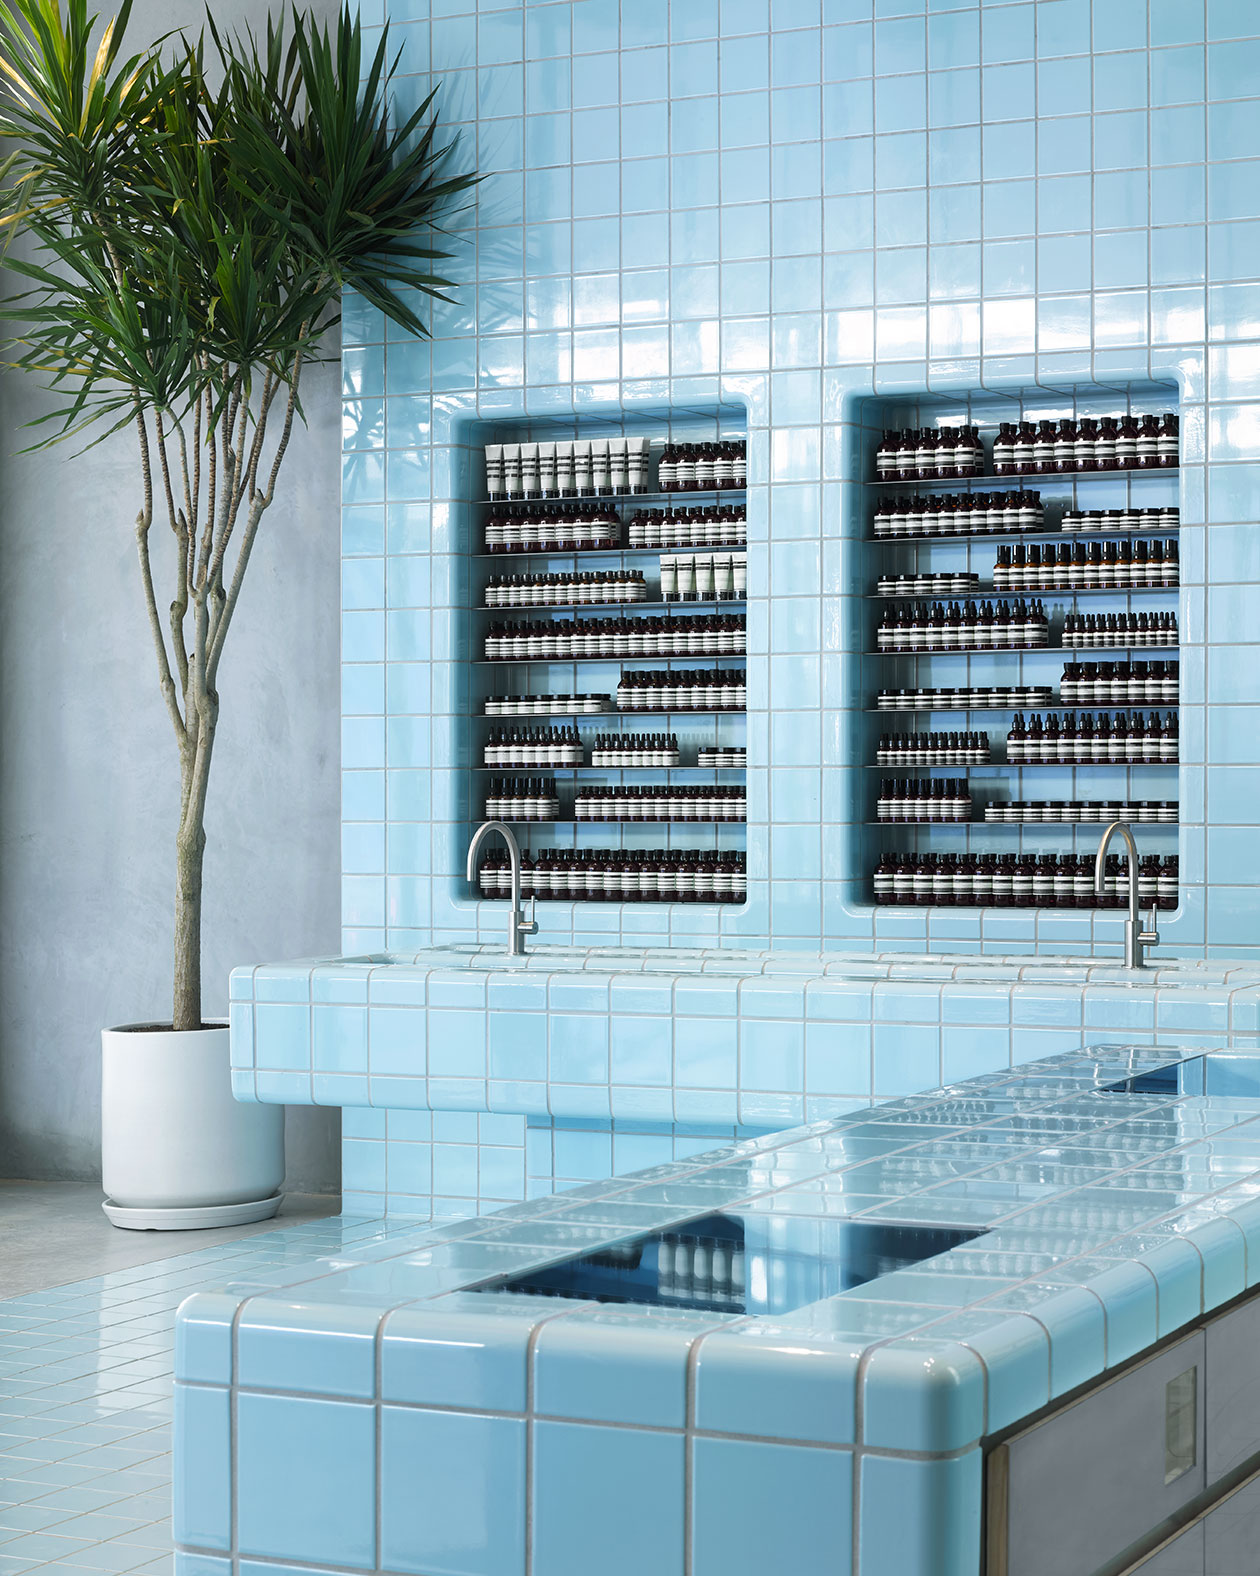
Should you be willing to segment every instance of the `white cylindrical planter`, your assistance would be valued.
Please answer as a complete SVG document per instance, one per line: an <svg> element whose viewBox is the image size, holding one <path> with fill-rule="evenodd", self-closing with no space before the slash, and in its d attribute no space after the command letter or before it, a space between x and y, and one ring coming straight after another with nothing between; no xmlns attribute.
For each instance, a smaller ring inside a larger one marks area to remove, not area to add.
<svg viewBox="0 0 1260 1576"><path fill-rule="evenodd" d="M136 1024L102 1031L102 1181L107 1196L103 1209L114 1224L135 1229L181 1229L238 1224L268 1218L279 1209L284 1171L284 1107L236 1101L232 1096L228 1028L217 1024L200 1030L176 1032L160 1025Z"/></svg>

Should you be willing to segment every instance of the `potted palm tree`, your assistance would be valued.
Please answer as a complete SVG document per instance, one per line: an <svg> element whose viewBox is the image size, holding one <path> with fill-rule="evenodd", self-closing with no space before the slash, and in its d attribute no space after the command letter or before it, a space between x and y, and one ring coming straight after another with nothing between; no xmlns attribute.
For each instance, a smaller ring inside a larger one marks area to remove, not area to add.
<svg viewBox="0 0 1260 1576"><path fill-rule="evenodd" d="M0 218L7 232L5 317L15 325L9 363L39 377L60 396L37 445L132 432L136 459L134 500L116 506L132 526L158 685L179 763L171 1020L103 1030L102 1154L107 1213L119 1226L182 1227L264 1218L278 1207L283 1171L283 1109L232 1100L227 1027L202 1019L201 940L205 815L221 701L217 677L256 539L275 495L300 403L303 369L331 354L342 290L354 290L408 333L425 334L420 307L451 287L439 273L438 225L453 199L473 183L438 138L431 94L413 112L394 119L388 38L370 47L348 9L331 30L298 11L268 23L265 38L221 33L123 52L131 1L101 30L83 0L0 0L0 131L10 150L0 173Z"/></svg>

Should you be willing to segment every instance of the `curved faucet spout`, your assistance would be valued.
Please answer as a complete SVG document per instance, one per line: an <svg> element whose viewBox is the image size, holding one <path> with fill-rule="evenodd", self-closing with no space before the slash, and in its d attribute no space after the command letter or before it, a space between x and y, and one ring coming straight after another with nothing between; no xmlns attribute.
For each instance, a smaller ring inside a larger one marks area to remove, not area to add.
<svg viewBox="0 0 1260 1576"><path fill-rule="evenodd" d="M1130 826L1122 821L1114 821L1105 828L1095 859L1094 886L1097 895L1104 895L1106 888L1106 855L1113 837L1120 837L1125 844L1128 858L1128 916L1125 922L1125 966L1129 968L1145 967L1144 952L1146 946L1159 944L1160 939L1155 921L1155 908L1152 904L1149 930L1143 930L1139 916L1140 904L1139 880L1140 876L1138 850Z"/></svg>
<svg viewBox="0 0 1260 1576"><path fill-rule="evenodd" d="M513 873L514 883L518 882L521 862L520 847L510 827L504 822L497 820L488 820L480 825L474 833L468 849L466 865L466 879L471 882L476 879L476 857L483 842L489 837L497 833L501 835L507 847Z"/></svg>
<svg viewBox="0 0 1260 1576"><path fill-rule="evenodd" d="M504 821L490 820L481 824L474 833L469 846L466 863L466 878L471 884L477 880L476 858L483 842L496 833L502 836L509 854L511 878L511 896L509 910L508 954L513 957L524 954L524 937L536 933L538 928L532 914L526 921L521 908L522 867L520 846L511 828Z"/></svg>

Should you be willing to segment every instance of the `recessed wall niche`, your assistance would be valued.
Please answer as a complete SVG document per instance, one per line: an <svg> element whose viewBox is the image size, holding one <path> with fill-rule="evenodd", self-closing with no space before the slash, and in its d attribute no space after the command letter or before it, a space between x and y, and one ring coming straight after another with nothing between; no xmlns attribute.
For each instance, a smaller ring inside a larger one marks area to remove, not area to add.
<svg viewBox="0 0 1260 1576"><path fill-rule="evenodd" d="M1111 860L1106 898L1093 893L1093 860L1104 823L1121 818L1137 828L1142 906L1176 909L1178 873L1180 513L1177 387L1154 382L861 400L856 409L860 456L849 509L861 603L858 656L849 688L853 894L855 901L906 907L1094 908L1127 904L1127 863Z"/></svg>
<svg viewBox="0 0 1260 1576"><path fill-rule="evenodd" d="M469 829L485 818L507 821L523 847L523 892L542 901L740 903L746 896L746 415L741 406L654 408L588 416L476 422L465 429L470 504L465 513L466 573L462 589L466 674L458 704L463 712L464 814ZM469 896L506 897L510 883L506 852L491 844Z"/></svg>

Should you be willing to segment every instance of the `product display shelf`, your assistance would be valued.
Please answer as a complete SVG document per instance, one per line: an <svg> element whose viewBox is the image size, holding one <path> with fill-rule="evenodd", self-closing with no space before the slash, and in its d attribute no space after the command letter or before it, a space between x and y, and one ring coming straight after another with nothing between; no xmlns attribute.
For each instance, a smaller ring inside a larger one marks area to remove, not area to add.
<svg viewBox="0 0 1260 1576"><path fill-rule="evenodd" d="M1092 481L1151 480L1178 476L1179 465L1138 468L1134 466L1104 470L1070 470L998 474L990 472L970 477L942 476L917 476L911 479L876 479L866 481L863 485L869 488L887 490L898 488L929 488L946 492L961 487L983 486L988 490L1006 489L1023 491L1036 490L1040 485L1058 481L1075 483Z"/></svg>
<svg viewBox="0 0 1260 1576"><path fill-rule="evenodd" d="M1050 494L1042 524L1030 528L1008 525L957 531L922 531L876 535L872 522L865 540L869 549L909 547L907 572L927 572L933 566L930 549L961 543L977 569L971 550L1008 544L1102 542L1130 539L1177 538L1180 523L1062 529L1060 511L1071 506L1055 486L1086 494L1091 483L1124 482L1126 497L1133 497L1132 483L1179 483L1177 464L1145 467L985 474L968 477L924 476L868 479L863 485L875 494L1039 491ZM879 832L913 833L912 848L925 830L934 835L920 843L924 850L939 847L951 831L968 844L990 833L989 846L1021 848L1027 836L1036 842L1045 832L1071 833L1073 846L1096 844L1100 821L983 820L983 806L976 806L971 821L866 821L861 824ZM1179 645L1067 645L1057 638L1043 645L940 647L909 649L868 648L861 654L868 660L918 663L942 657L1052 656L1061 661L1177 661ZM867 771L888 778L940 775L971 779L988 772L991 781L1012 781L1014 774L1083 771L1095 779L1100 769L1137 774L1126 781L1161 782L1150 770L1177 771L1177 761L1017 762L995 754L988 762L885 766L868 759ZM1021 586L999 590L991 581L958 591L871 590L871 603L935 602L946 606L979 600L1053 599L1070 605L1080 598L1138 599L1148 594L1164 598L1179 593L1179 585ZM1127 714L1176 711L1177 701L1063 701L1057 694L1050 700L1013 700L1005 704L949 705L930 700L893 706L867 705L866 714L887 722L914 717L1008 717L1019 711ZM1161 829L1177 831L1177 822L1137 822L1139 837ZM892 555L871 560L882 575L885 563L907 562ZM878 689L899 688L895 679L877 684ZM997 732L990 739L995 752L1003 741ZM889 678L902 669L888 667Z"/></svg>
<svg viewBox="0 0 1260 1576"><path fill-rule="evenodd" d="M474 665L496 668L519 666L549 666L582 663L605 663L634 664L640 667L665 663L692 666L711 663L721 665L746 661L747 652L712 654L689 654L668 656L654 653L641 653L630 654L583 656L568 655L564 656L481 658L473 659Z"/></svg>
<svg viewBox="0 0 1260 1576"><path fill-rule="evenodd" d="M668 546L634 547L620 545L573 547L544 547L497 552L480 551L471 555L475 560L504 566L518 560L533 558L557 558L582 560L591 557L607 557L614 556L659 558L663 555L700 552L708 553L743 552L747 550L747 540L738 542L690 544L676 547ZM1165 532L1152 534L1172 534Z"/></svg>
<svg viewBox="0 0 1260 1576"><path fill-rule="evenodd" d="M679 832L691 826L747 826L747 820L724 820L708 815L693 821L683 816L676 818L645 816L636 821L618 816L584 816L580 821L570 815L539 816L533 820L517 820L512 816L495 816L495 820L505 821L510 826L568 826L609 827L638 826L653 827L658 831Z"/></svg>
<svg viewBox="0 0 1260 1576"><path fill-rule="evenodd" d="M919 832L924 830L956 832L968 835L978 832L1000 832L1011 829L1082 833L1091 834L1095 843L1101 830L1107 823L1105 819L1086 821L1047 821L1027 819L1020 820L988 821L973 818L967 821L890 821L866 820L861 824L882 831ZM1179 821L1133 821L1132 825L1136 836L1159 831L1176 832L1179 828Z"/></svg>
<svg viewBox="0 0 1260 1576"><path fill-rule="evenodd" d="M1179 702L1166 700L1136 701L1113 701L1049 702L1039 700L1014 702L999 707L981 706L946 706L930 702L896 707L866 707L867 714L885 717L937 713L945 713L961 716L967 714L1004 715L1016 711L1062 711L1085 712L1101 711L1124 712L1177 709Z"/></svg>
<svg viewBox="0 0 1260 1576"><path fill-rule="evenodd" d="M881 765L874 763L863 763L863 769L894 778L922 772L942 772L948 774L985 771L1000 768L1007 771L1044 770L1072 771L1077 770L1129 770L1176 769L1179 761L1054 761L1018 762L1002 757L985 762L938 764L915 764ZM553 769L545 768L547 775L556 775Z"/></svg>
<svg viewBox="0 0 1260 1576"><path fill-rule="evenodd" d="M868 594L872 599L888 601L934 601L943 603L960 602L978 599L1061 598L1098 595L1133 596L1148 594L1176 595L1181 586L1122 586L1058 587L1043 585L1032 585L1015 589L998 589L991 582L974 586L964 591L946 591L932 590L916 592L875 591ZM517 611L512 609L487 611Z"/></svg>
<svg viewBox="0 0 1260 1576"><path fill-rule="evenodd" d="M506 496L486 497L476 501L483 507L504 507L519 508L542 507L549 508L559 505L606 505L614 503L640 505L649 500L661 500L670 503L692 499L719 500L729 498L739 499L746 495L747 487L742 485L724 487L673 489L652 488L639 491L605 491L591 494L557 493L510 497Z"/></svg>
<svg viewBox="0 0 1260 1576"><path fill-rule="evenodd" d="M633 614L644 612L686 613L719 612L746 607L748 601L743 596L699 601L680 600L595 603L548 603L493 606L480 605L472 611L497 617L541 613L598 613L605 615L618 613Z"/></svg>
<svg viewBox="0 0 1260 1576"><path fill-rule="evenodd" d="M556 712L503 715L479 713L474 720L496 724L540 723L569 720L579 723L603 723L615 719L642 717L660 718L670 716L693 718L714 717L745 718L745 708L691 708L683 707L652 709L646 708L614 708L596 712ZM492 666L511 666L497 663Z"/></svg>
<svg viewBox="0 0 1260 1576"><path fill-rule="evenodd" d="M1040 645L959 647L938 647L909 650L871 648L860 654L869 658L923 659L956 656L1031 656L1047 654L1059 656L1077 656L1089 661L1114 656L1173 660L1179 645L1070 646L1058 644ZM565 659L560 660L606 660L602 659Z"/></svg>
<svg viewBox="0 0 1260 1576"><path fill-rule="evenodd" d="M1083 543L1131 537L1154 538L1177 536L1179 525L1146 525L1087 530L1070 530L1043 526L1024 529L1017 526L1002 526L987 530L973 530L965 532L938 532L871 535L866 539L874 546L886 546L986 542L1004 543L1053 542ZM498 558L506 555L490 555Z"/></svg>
<svg viewBox="0 0 1260 1576"><path fill-rule="evenodd" d="M663 599L654 572L659 561L692 554L746 553L748 536L741 520L737 539L629 546L629 524L637 509L685 510L727 504L745 508L747 488L730 486L665 490L655 486L644 490L481 500L475 518L479 544L467 557L478 566L469 612L479 616L472 624L474 649L480 649L489 624L543 623L562 631L577 619L622 618L666 625L680 619L746 612L746 594ZM693 762L676 766L474 765L470 770L475 806L492 780L546 778L566 782L571 790L582 782L629 787L637 782L741 785L747 778L747 763L703 767L694 763L695 746L742 744L746 709L674 706L493 714L484 711L484 694L473 719L489 730L562 726L580 728L589 745L590 734L685 730ZM526 847L539 854L589 841L582 829L632 848L665 841L718 853L742 850L746 821L726 818L696 819L576 818L566 793L561 806L566 813L548 819L506 817ZM488 605L483 598L490 577L541 572L613 571L634 565L646 570L647 597L636 601L547 602ZM518 518L536 509L544 517L567 507L615 511L620 517L617 542L486 551L481 545L482 522L498 510ZM620 669L743 669L746 651L661 654L641 652L471 658L471 667L485 674L496 669L517 672L520 690L530 690L530 670L605 663ZM730 902L730 898L688 896L687 901ZM567 684L535 680L537 688L569 688ZM735 719L734 731L715 719Z"/></svg>
<svg viewBox="0 0 1260 1576"><path fill-rule="evenodd" d="M475 766L472 771L496 777L541 777L552 778L590 774L599 776L628 773L701 773L744 772L746 767L745 763L717 767L696 765L692 763L672 766L627 765L623 766L577 766L531 765Z"/></svg>

